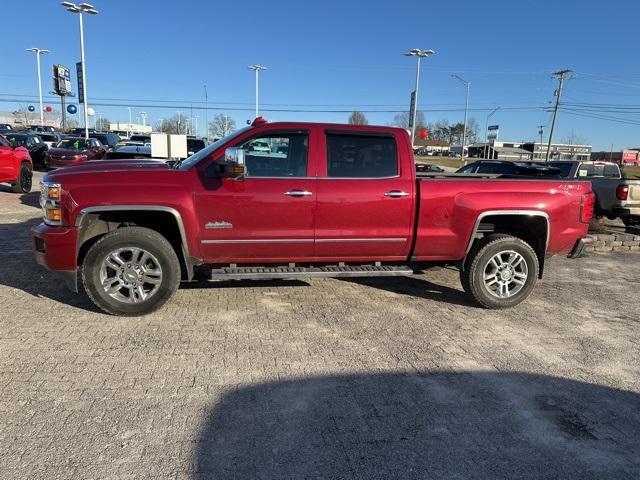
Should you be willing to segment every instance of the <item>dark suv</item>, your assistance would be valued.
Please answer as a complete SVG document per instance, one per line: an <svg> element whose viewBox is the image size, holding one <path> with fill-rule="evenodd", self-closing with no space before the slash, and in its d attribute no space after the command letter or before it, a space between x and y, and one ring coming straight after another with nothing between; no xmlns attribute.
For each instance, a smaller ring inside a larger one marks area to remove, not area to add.
<svg viewBox="0 0 640 480"><path fill-rule="evenodd" d="M115 148L120 140L119 136L117 134L110 132L93 132L89 133L89 137L98 139L101 143L111 149Z"/></svg>

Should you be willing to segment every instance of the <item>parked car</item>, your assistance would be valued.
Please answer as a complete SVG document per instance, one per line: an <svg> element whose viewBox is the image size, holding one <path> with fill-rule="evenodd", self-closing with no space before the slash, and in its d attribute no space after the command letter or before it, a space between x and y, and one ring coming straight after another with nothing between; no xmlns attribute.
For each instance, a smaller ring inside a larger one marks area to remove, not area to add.
<svg viewBox="0 0 640 480"><path fill-rule="evenodd" d="M436 165L427 163L416 163L416 172L420 172L441 173L446 171L444 169Z"/></svg>
<svg viewBox="0 0 640 480"><path fill-rule="evenodd" d="M206 144L204 140L202 139L197 138L193 137L187 137L187 147L188 155L192 155L197 152L204 148L205 148Z"/></svg>
<svg viewBox="0 0 640 480"><path fill-rule="evenodd" d="M120 137L116 133L110 132L91 132L88 137L98 139L102 144L110 149L115 148L120 141Z"/></svg>
<svg viewBox="0 0 640 480"><path fill-rule="evenodd" d="M105 154L108 148L101 143L98 139L92 138L86 139L83 137L69 137L64 139L54 148L50 149L47 153L45 160L45 164L47 168L54 168L65 167L82 163L92 160L101 159Z"/></svg>
<svg viewBox="0 0 640 480"><path fill-rule="evenodd" d="M640 180L624 179L618 164L608 162L562 161L540 162L525 161L521 162L516 162L489 160L480 160L459 169L457 173L492 173L559 178L571 180L586 180L590 181L596 198L595 215L612 219L619 218L627 225L632 225L640 222Z"/></svg>
<svg viewBox="0 0 640 480"><path fill-rule="evenodd" d="M56 131L54 127L45 125L46 126L40 125L30 125L27 129L33 132L54 132Z"/></svg>
<svg viewBox="0 0 640 480"><path fill-rule="evenodd" d="M410 141L406 130L390 127L301 123L269 123L260 119L174 165L138 160L95 161L46 174L40 198L45 221L32 229L35 260L62 276L71 289L78 292L78 273L91 300L106 313L125 315L142 315L157 309L175 293L181 280L192 280L197 273L215 280L223 279L409 275L431 263L459 265L463 289L485 308L507 308L522 302L531 293L549 254L579 256L589 240L587 233L594 200L589 182L500 179L494 181L450 176L417 178ZM255 144L288 144L286 155L254 150Z"/></svg>
<svg viewBox="0 0 640 480"><path fill-rule="evenodd" d="M73 136L84 136L85 134L85 128L74 128L70 130L69 129L69 134ZM96 129L94 128L88 128L88 132L91 133L96 131Z"/></svg>
<svg viewBox="0 0 640 480"><path fill-rule="evenodd" d="M560 178L561 170L557 167L546 163L524 162L517 162L501 160L479 160L457 169L456 173L485 174L513 175L518 176L549 177Z"/></svg>
<svg viewBox="0 0 640 480"><path fill-rule="evenodd" d="M32 176L33 166L31 158L27 149L20 145L13 146L6 138L0 135L0 183L9 183L14 193L26 193L30 192L32 185Z"/></svg>
<svg viewBox="0 0 640 480"><path fill-rule="evenodd" d="M0 134L4 134L9 133L15 131L12 126L11 124L4 123L0 123Z"/></svg>
<svg viewBox="0 0 640 480"><path fill-rule="evenodd" d="M58 133L40 133L39 136L47 146L48 148L52 148L56 146L65 136L65 135Z"/></svg>
<svg viewBox="0 0 640 480"><path fill-rule="evenodd" d="M150 146L140 145L121 145L107 152L103 159L105 160L128 159L145 159L163 161L163 162L168 160L165 158L156 158L152 157L151 148Z"/></svg>
<svg viewBox="0 0 640 480"><path fill-rule="evenodd" d="M18 132L14 133L9 133L5 135L6 138L13 147L21 146L26 148L29 152L33 165L44 165L44 160L48 147L38 134L27 132Z"/></svg>
<svg viewBox="0 0 640 480"><path fill-rule="evenodd" d="M134 134L129 137L129 141L132 142L140 142L143 144L150 144L151 142L151 136L146 134Z"/></svg>

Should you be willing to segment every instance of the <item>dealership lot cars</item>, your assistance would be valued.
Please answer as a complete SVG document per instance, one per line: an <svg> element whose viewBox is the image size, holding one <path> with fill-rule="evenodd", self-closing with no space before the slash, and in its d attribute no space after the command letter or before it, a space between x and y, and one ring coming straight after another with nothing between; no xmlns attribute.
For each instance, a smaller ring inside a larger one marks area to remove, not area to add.
<svg viewBox="0 0 640 480"><path fill-rule="evenodd" d="M457 272L445 268L412 278L225 283L183 286L169 306L144 318L122 318L100 314L85 296L71 294L55 276L33 263L28 229L39 221L37 184L41 174L35 173L33 193L21 196L0 185L0 478L637 478L640 474L640 317L637 304L637 286L640 282L639 254L593 255L579 262L553 257L541 283L526 303L506 311L488 311L474 307L461 293Z"/></svg>

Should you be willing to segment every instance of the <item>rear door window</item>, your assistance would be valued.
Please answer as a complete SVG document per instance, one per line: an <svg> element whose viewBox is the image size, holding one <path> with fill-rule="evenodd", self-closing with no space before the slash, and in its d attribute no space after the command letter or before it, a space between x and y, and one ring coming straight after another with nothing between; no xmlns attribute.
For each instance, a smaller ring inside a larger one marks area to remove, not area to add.
<svg viewBox="0 0 640 480"><path fill-rule="evenodd" d="M335 178L381 178L398 176L398 161L396 141L394 136L381 136L365 134L335 133L328 132L326 137L327 149L327 176Z"/></svg>

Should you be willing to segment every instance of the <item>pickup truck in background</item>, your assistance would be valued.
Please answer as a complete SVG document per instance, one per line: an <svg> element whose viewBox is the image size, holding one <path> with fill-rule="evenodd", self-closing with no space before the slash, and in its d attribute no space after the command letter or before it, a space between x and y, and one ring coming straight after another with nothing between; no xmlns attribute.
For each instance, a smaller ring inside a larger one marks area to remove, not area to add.
<svg viewBox="0 0 640 480"><path fill-rule="evenodd" d="M545 178L560 178L570 180L583 180L591 182L593 191L596 197L595 215L599 217L606 217L610 219L620 218L627 225L640 223L640 179L629 179L624 177L618 165L610 162L559 161L543 162L520 161L516 162L493 160L479 160L461 168L455 173L460 173L512 175Z"/></svg>
<svg viewBox="0 0 640 480"><path fill-rule="evenodd" d="M482 307L510 308L527 298L542 273L547 254L565 254L577 258L588 241L587 232L595 200L589 183L554 179L545 180L468 178L443 174L426 174L417 178L410 138L405 130L391 127L306 123L269 123L258 117L252 124L174 164L140 160L102 160L49 172L42 182L41 200L44 222L32 228L33 249L36 261L61 275L72 290L77 291L79 276L89 297L100 309L115 315L141 315L156 310L174 294L181 282L203 277L208 280L409 275L434 264L458 265L462 286Z"/></svg>

